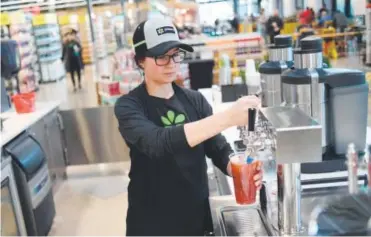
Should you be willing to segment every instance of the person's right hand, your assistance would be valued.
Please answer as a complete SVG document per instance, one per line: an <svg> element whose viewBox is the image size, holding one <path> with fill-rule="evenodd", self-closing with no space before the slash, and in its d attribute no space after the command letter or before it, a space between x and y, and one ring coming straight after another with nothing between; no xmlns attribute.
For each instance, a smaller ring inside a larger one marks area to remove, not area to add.
<svg viewBox="0 0 371 237"><path fill-rule="evenodd" d="M251 108L259 109L261 102L261 101L258 97L254 96L244 96L239 99L228 109L225 112L232 126L240 126L247 125L248 123L248 110Z"/></svg>

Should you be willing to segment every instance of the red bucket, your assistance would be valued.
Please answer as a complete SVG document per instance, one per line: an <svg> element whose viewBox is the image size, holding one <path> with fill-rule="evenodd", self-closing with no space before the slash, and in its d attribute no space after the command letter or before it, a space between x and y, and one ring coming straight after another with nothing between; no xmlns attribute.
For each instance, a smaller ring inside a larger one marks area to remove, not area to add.
<svg viewBox="0 0 371 237"><path fill-rule="evenodd" d="M11 97L15 106L16 112L21 114L22 113L30 113L35 111L35 94L36 93L32 92L31 93L17 94Z"/></svg>

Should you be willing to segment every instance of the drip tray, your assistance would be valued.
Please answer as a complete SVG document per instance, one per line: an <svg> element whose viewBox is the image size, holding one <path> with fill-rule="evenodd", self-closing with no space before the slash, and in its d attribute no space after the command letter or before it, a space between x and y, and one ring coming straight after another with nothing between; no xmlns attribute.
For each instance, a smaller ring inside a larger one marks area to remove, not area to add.
<svg viewBox="0 0 371 237"><path fill-rule="evenodd" d="M251 207L235 206L230 207L224 207L220 209L219 218L221 226L222 234L224 236L273 236L272 232L261 210L255 207Z"/></svg>

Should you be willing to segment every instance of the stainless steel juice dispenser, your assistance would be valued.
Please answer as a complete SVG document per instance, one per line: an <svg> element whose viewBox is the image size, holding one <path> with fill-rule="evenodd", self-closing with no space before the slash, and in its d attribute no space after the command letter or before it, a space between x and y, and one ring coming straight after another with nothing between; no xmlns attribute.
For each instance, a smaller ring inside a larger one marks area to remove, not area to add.
<svg viewBox="0 0 371 237"><path fill-rule="evenodd" d="M295 235L303 233L301 218L301 163L308 162L318 162L322 160L321 151L321 126L309 116L299 108L291 107L269 107L260 109L257 122L255 124L256 128L251 129L250 118L248 126L240 127L241 137L246 145L249 152L255 153L257 151L265 150L271 153L277 164L278 210L278 227L281 235ZM292 144L295 140L295 145Z"/></svg>
<svg viewBox="0 0 371 237"><path fill-rule="evenodd" d="M271 61L262 63L259 68L259 72L261 75L261 88L262 92L261 96L262 106L265 107L269 107L280 106L282 103L281 79L281 75L284 71L288 69L288 66L285 61Z"/></svg>
<svg viewBox="0 0 371 237"><path fill-rule="evenodd" d="M268 55L269 61L293 61L292 36L288 35L278 35L274 37L274 44L269 46L268 49Z"/></svg>
<svg viewBox="0 0 371 237"><path fill-rule="evenodd" d="M261 75L262 103L262 106L265 107L280 106L282 102L281 79L281 75L284 71L293 66L292 41L292 37L288 35L279 35L274 38L274 44L270 46L268 51L269 55L269 61L262 63L259 67L259 72Z"/></svg>
<svg viewBox="0 0 371 237"><path fill-rule="evenodd" d="M341 69L322 69L322 38L311 36L301 40L301 48L294 51L295 69L285 71L282 75L282 83L283 99L287 106L291 106L298 107L322 125L322 148L325 159L333 159L339 156L344 157L349 143L354 143L357 151L363 151L366 143L367 116L368 104L368 85L365 79L365 74L359 70Z"/></svg>

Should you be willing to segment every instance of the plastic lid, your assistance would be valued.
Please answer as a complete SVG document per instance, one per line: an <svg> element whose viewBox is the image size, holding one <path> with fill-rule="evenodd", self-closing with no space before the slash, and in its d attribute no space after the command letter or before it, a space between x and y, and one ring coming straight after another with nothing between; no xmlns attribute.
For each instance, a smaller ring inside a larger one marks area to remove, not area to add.
<svg viewBox="0 0 371 237"><path fill-rule="evenodd" d="M268 62L263 62L259 67L259 72L263 74L280 74L285 70L289 68L288 63L287 61L286 64L281 64L281 62L279 61L266 61ZM291 64L292 66L292 63Z"/></svg>
<svg viewBox="0 0 371 237"><path fill-rule="evenodd" d="M274 43L276 47L284 48L291 47L292 47L292 36L288 35L278 35L274 37Z"/></svg>
<svg viewBox="0 0 371 237"><path fill-rule="evenodd" d="M361 71L348 69L330 68L331 69L315 69L319 76L319 83L326 83L330 88L341 87L364 84L366 82L365 78L365 74ZM311 83L311 72L307 69L291 69L293 70L288 70L283 73L281 77L282 83L298 85L309 84Z"/></svg>
<svg viewBox="0 0 371 237"><path fill-rule="evenodd" d="M334 68L330 68L328 69L324 69L327 74L326 77L326 84L328 84L331 88L358 85L365 84L366 80L365 73L359 70L350 69Z"/></svg>
<svg viewBox="0 0 371 237"><path fill-rule="evenodd" d="M296 54L300 54L317 53L322 52L322 38L321 38L317 36L309 36L300 40L300 48L296 49L294 53Z"/></svg>
<svg viewBox="0 0 371 237"><path fill-rule="evenodd" d="M311 84L311 74L309 70L307 69L292 69L284 72L281 77L282 83L288 84L299 85ZM318 74L319 74L319 83L323 83L324 82L324 78L325 72L322 70L324 69L316 69Z"/></svg>
<svg viewBox="0 0 371 237"><path fill-rule="evenodd" d="M300 35L300 39L302 39L309 36L315 35L315 32L312 30L305 30L307 31L302 31Z"/></svg>

